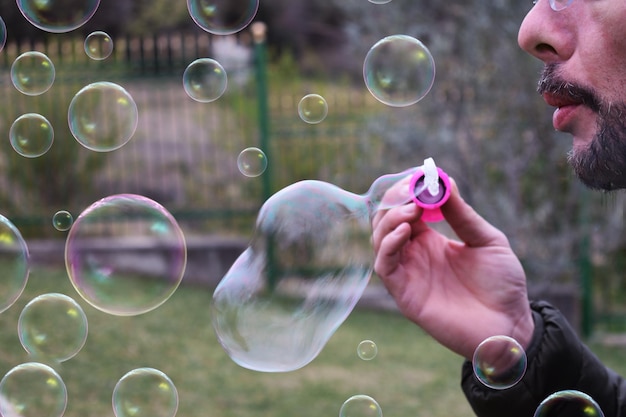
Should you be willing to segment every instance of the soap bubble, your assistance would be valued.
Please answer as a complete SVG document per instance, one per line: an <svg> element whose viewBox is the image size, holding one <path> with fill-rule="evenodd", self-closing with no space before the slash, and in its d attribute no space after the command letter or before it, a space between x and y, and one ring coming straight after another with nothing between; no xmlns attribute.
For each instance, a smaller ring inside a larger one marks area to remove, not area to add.
<svg viewBox="0 0 626 417"><path fill-rule="evenodd" d="M2 271L2 276L0 279L0 313L5 311L14 304L22 293L27 283L29 274L29 252L25 241L17 228L5 217L0 214L0 271Z"/></svg>
<svg viewBox="0 0 626 417"><path fill-rule="evenodd" d="M364 340L359 343L357 350L357 354L362 360L366 360L368 361L373 359L377 356L378 350L376 343L371 340Z"/></svg>
<svg viewBox="0 0 626 417"><path fill-rule="evenodd" d="M325 99L321 95L315 94L308 94L301 99L298 106L298 114L302 120L310 124L316 124L322 122L326 117L328 113L328 105Z"/></svg>
<svg viewBox="0 0 626 417"><path fill-rule="evenodd" d="M72 214L65 210L61 210L56 212L53 216L52 223L55 228L59 231L66 231L70 229L73 223L73 218Z"/></svg>
<svg viewBox="0 0 626 417"><path fill-rule="evenodd" d="M259 0L187 0L187 5L190 15L194 21L199 27L208 32L217 35L226 35L233 34L242 30L253 20L257 12L259 5Z"/></svg>
<svg viewBox="0 0 626 417"><path fill-rule="evenodd" d="M138 122L138 111L136 103L130 94L122 86L109 82L97 82L84 87L74 96L70 104L68 114L69 126L72 134L80 144L91 150L99 152L108 152L118 149L127 143L135 132Z"/></svg>
<svg viewBox="0 0 626 417"><path fill-rule="evenodd" d="M435 64L431 53L423 43L412 37L405 35L392 35L384 38L376 43L369 51L366 56L363 67L364 80L369 91L379 101L387 105L397 107L404 107L417 103L429 92L434 82L435 74Z"/></svg>
<svg viewBox="0 0 626 417"><path fill-rule="evenodd" d="M29 362L14 367L0 380L0 413L4 416L35 417L60 417L64 414L67 404L67 390L64 382L57 372L49 366L34 362Z"/></svg>
<svg viewBox="0 0 626 417"><path fill-rule="evenodd" d="M88 330L87 318L83 310L77 302L67 295L55 293L51 293L37 296L25 306L20 315L18 322L18 333L20 341L25 350L39 360L52 360L58 362L63 362L75 356L82 348L86 342Z"/></svg>
<svg viewBox="0 0 626 417"><path fill-rule="evenodd" d="M560 11L570 6L573 0L550 0L550 4L551 8L555 11Z"/></svg>
<svg viewBox="0 0 626 417"><path fill-rule="evenodd" d="M9 135L12 148L19 154L25 157L32 158L38 157L46 153L52 146L54 139L54 130L50 123L44 116L34 113L28 113L17 118L13 123L10 129Z"/></svg>
<svg viewBox="0 0 626 417"><path fill-rule="evenodd" d="M164 373L154 368L139 368L129 372L118 381L113 392L113 410L116 417L172 417L176 415L179 400L177 390L171 379Z"/></svg>
<svg viewBox="0 0 626 417"><path fill-rule="evenodd" d="M56 76L54 64L45 54L35 51L29 51L18 56L13 63L11 69L11 80L16 89L22 93L29 96L34 96L42 94L49 90L53 84Z"/></svg>
<svg viewBox="0 0 626 417"><path fill-rule="evenodd" d="M107 197L92 204L76 219L67 236L65 255L66 265L70 281L81 297L94 307L109 314L121 316L137 315L153 310L168 300L178 287L183 277L186 263L186 245L182 231L173 216L161 205L145 197L131 194L120 194Z"/></svg>
<svg viewBox="0 0 626 417"><path fill-rule="evenodd" d="M256 177L261 175L266 170L268 163L266 155L261 149L254 147L250 147L241 151L237 159L238 170L244 175L248 177Z"/></svg>
<svg viewBox="0 0 626 417"><path fill-rule="evenodd" d="M574 390L566 390L553 393L541 402L535 412L534 417L555 417L559 416L578 417L602 417L605 415L595 400L588 395L582 392Z"/></svg>
<svg viewBox="0 0 626 417"><path fill-rule="evenodd" d="M476 348L473 358L473 366L474 372L478 380L488 387L495 389L506 389L511 387L518 383L523 377L525 373L527 365L527 359L525 351L519 343L511 337L498 335L487 338Z"/></svg>
<svg viewBox="0 0 626 417"><path fill-rule="evenodd" d="M212 320L219 341L233 360L245 368L268 372L285 372L303 367L315 358L332 335L350 313L366 287L372 271L373 253L371 246L371 216L385 198L385 193L398 183L402 181L403 198L396 196L389 197L385 203L388 207L393 203L401 204L410 201L409 182L411 175L416 172L415 168L402 173L383 176L374 182L366 195L356 195L326 182L312 180L300 181L281 190L268 199L261 208L256 223L256 230L249 247L242 253L219 283L213 295Z"/></svg>
<svg viewBox="0 0 626 417"><path fill-rule="evenodd" d="M102 31L95 31L87 36L84 43L84 49L86 54L93 60L103 60L109 57L113 51L113 42L110 36L106 33Z"/></svg>
<svg viewBox="0 0 626 417"><path fill-rule="evenodd" d="M351 397L344 402L340 408L339 417L382 417L383 413L381 407L375 399L369 396L360 394Z"/></svg>
<svg viewBox="0 0 626 417"><path fill-rule="evenodd" d="M95 13L101 1L99 0L17 0L17 4L20 11L29 22L42 30L54 33L62 33L71 31L78 28L86 23Z"/></svg>
<svg viewBox="0 0 626 417"><path fill-rule="evenodd" d="M0 50L1 52L6 42L7 34L6 26L4 21L0 16Z"/></svg>
<svg viewBox="0 0 626 417"><path fill-rule="evenodd" d="M227 86L227 74L225 70L219 62L210 58L201 58L192 62L185 70L183 76L183 86L185 91L189 97L199 102L208 103L216 100L222 96L226 90Z"/></svg>
<svg viewBox="0 0 626 417"><path fill-rule="evenodd" d="M378 4L386 4L392 1L393 0L368 0L371 2L369 3Z"/></svg>

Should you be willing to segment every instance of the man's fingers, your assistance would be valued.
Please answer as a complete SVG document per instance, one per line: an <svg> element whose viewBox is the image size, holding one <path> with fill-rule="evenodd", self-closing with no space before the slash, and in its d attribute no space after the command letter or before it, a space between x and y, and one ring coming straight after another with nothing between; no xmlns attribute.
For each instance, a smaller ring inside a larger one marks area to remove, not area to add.
<svg viewBox="0 0 626 417"><path fill-rule="evenodd" d="M480 247L484 246L508 244L507 239L504 234L485 220L470 206L461 197L455 181L451 178L452 189L450 199L440 208L446 219L446 220L457 235L465 244L471 247Z"/></svg>

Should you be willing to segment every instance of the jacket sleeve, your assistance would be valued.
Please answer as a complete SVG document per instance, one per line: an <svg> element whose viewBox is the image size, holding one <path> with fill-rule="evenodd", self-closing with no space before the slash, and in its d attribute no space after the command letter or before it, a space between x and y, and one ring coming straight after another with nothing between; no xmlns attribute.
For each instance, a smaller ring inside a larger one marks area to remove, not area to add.
<svg viewBox="0 0 626 417"><path fill-rule="evenodd" d="M467 361L463 364L462 377L462 388L477 417L532 417L541 401L553 393L562 390L578 390L591 396L599 405L606 417L626 417L626 383L624 379L606 367L580 340L575 332L561 313L547 302L531 302L535 325L535 329L531 343L526 352L528 361L527 370L522 380L513 387L505 390L490 389L478 381L473 372L471 363Z"/></svg>

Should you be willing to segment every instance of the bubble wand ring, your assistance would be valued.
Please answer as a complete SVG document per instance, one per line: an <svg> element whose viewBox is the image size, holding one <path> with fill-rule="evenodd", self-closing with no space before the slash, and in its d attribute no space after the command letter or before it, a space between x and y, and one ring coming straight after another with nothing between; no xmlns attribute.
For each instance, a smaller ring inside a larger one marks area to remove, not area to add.
<svg viewBox="0 0 626 417"><path fill-rule="evenodd" d="M423 208L424 212L421 217L424 222L438 222L444 220L444 217L439 208L449 199L451 192L451 185L449 177L442 169L437 167L436 171L438 175L437 181L436 192L431 192L433 187L429 186L427 179L426 169L419 167L412 177L409 186L409 193L414 203Z"/></svg>

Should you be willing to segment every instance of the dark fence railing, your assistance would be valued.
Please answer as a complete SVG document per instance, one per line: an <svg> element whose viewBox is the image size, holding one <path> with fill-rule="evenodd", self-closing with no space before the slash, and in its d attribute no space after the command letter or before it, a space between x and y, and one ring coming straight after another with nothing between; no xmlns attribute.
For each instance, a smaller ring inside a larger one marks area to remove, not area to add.
<svg viewBox="0 0 626 417"><path fill-rule="evenodd" d="M96 200L112 194L135 193L150 197L161 203L192 231L229 233L250 232L257 210L270 193L300 179L313 178L331 181L356 192L364 192L375 177L354 176L355 163L367 164L363 145L366 113L383 109L363 88L306 82L283 78L264 67L267 61L254 58L259 51L246 31L234 39L195 32L188 34L172 34L114 38L114 53L103 61L93 61L84 52L83 39L68 35L55 35L43 42L21 41L8 43L0 53L0 135L7 139L12 122L23 113L38 113L50 120L55 132L54 144L46 154L37 158L25 158L14 151L7 140L0 141L0 213L11 219L26 235L46 235L52 233L51 218L57 210L68 210L75 216ZM138 127L130 142L113 152L95 152L82 147L72 136L68 126L68 106L75 94L85 85L100 81L116 82L131 94L139 109ZM229 83L226 93L215 102L198 103L185 94L182 81L183 72L192 61L201 57L214 57L227 69ZM15 58L27 51L44 52L55 64L56 78L51 90L37 96L24 96L13 85L9 74ZM266 146L271 170L257 178L244 177L237 169L239 151L251 146ZM323 123L312 126L299 119L297 109L299 98L310 92L322 93L329 104L329 115ZM268 116L259 118L259 91L266 91L265 103ZM258 82L269 82L264 90L258 88ZM267 80L258 77L261 68ZM261 139L264 129L269 138Z"/></svg>

